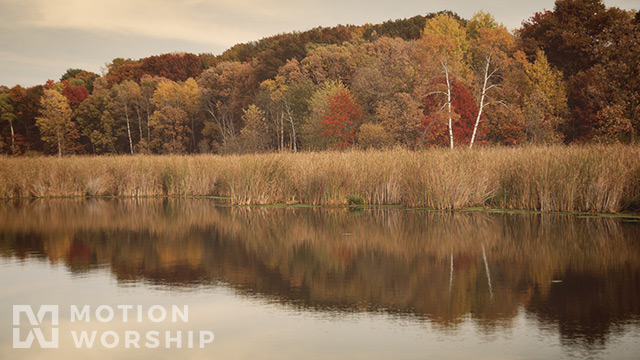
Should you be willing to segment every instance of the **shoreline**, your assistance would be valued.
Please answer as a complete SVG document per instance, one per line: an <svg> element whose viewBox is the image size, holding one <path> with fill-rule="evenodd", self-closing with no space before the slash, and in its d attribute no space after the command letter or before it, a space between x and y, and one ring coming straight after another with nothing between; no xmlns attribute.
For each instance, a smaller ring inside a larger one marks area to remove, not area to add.
<svg viewBox="0 0 640 360"><path fill-rule="evenodd" d="M507 214L520 215L562 215L586 218L614 218L626 220L636 220L640 221L640 212L599 213L597 212L578 212L544 211L521 209L508 209L485 207L472 207L457 209L440 209L420 207L409 207L401 205L382 204L364 205L346 205L342 204L334 205L316 205L299 203L293 204L276 203L274 204L248 204L216 203L215 206L246 208L277 209L292 209L296 208L325 209L343 209L353 211L373 209L392 209L410 211L422 211L440 213L453 213L457 212L464 213ZM115 196L107 195L105 196L68 196L34 197L0 198L0 202L8 203L14 201L82 200L91 200L95 199L108 200L148 200L158 199L181 200L230 200L230 197L185 195L184 196L170 195L140 196Z"/></svg>

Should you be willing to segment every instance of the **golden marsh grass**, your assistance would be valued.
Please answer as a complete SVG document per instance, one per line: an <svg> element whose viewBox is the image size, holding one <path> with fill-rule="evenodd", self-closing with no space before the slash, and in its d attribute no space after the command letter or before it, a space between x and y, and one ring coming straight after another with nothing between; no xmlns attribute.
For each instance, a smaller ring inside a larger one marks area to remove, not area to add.
<svg viewBox="0 0 640 360"><path fill-rule="evenodd" d="M226 196L234 204L286 204L337 205L347 204L349 196L359 195L370 205L399 205L450 210L471 207L487 207L544 211L617 212L635 210L640 202L640 146L604 146L492 147L473 149L408 151L404 149L336 152L280 153L226 156L210 155L173 156L138 155L134 156L77 156L60 158L48 157L30 158L0 157L0 198L31 197L106 196L144 197L149 196Z"/></svg>

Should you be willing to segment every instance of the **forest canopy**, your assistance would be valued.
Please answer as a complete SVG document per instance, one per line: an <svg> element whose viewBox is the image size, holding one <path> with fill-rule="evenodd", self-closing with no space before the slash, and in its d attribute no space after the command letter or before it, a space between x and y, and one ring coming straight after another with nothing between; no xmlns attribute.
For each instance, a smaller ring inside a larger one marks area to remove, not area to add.
<svg viewBox="0 0 640 360"><path fill-rule="evenodd" d="M600 0L557 0L553 10L534 14L511 33L490 14L479 11L469 20L447 11L377 24L339 26L282 34L234 46L220 55L180 53L163 54L136 60L119 58L110 61L101 75L80 69L68 69L59 80L28 88L0 86L0 154L139 154L241 153L358 148L382 148L398 146L413 149L432 147L468 147L496 144L505 145L600 142L611 143L638 143L640 132L640 13L607 6Z"/></svg>

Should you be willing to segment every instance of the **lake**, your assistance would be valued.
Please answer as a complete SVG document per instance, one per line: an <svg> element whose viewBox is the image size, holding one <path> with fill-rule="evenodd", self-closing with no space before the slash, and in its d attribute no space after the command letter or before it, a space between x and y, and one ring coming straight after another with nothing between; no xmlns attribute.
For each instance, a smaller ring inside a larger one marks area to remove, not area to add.
<svg viewBox="0 0 640 360"><path fill-rule="evenodd" d="M241 359L425 359L530 359L575 358L637 359L640 352L640 221L632 219L553 214L466 212L440 212L394 208L236 207L210 199L51 199L0 202L0 268L2 272L0 302L0 359L68 358ZM77 346L77 333L96 334L94 345ZM58 320L37 311L42 305L56 305ZM25 311L16 322L14 305L29 305L34 323ZM54 332L59 334L55 348L41 348ZM15 348L17 332L19 341L33 340L28 349ZM189 312L176 320L170 317L174 309ZM149 341L150 333L160 340Z"/></svg>

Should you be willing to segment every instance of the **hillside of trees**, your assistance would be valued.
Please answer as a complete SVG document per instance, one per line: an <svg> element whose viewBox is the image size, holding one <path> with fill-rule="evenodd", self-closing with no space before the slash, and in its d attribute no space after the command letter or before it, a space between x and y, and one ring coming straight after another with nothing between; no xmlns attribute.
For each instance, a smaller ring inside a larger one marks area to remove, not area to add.
<svg viewBox="0 0 640 360"><path fill-rule="evenodd" d="M236 45L219 55L180 53L165 54L136 60L118 58L111 61L102 75L79 69L69 69L59 80L28 88L0 86L0 154L137 154L244 153L400 146L411 149L430 147L468 147L495 144L503 145L600 142L638 143L640 131L640 12L608 7L600 0L557 0L553 10L535 14L512 34L489 13L479 12L468 20L448 11L372 25L332 27L277 35L254 42Z"/></svg>

